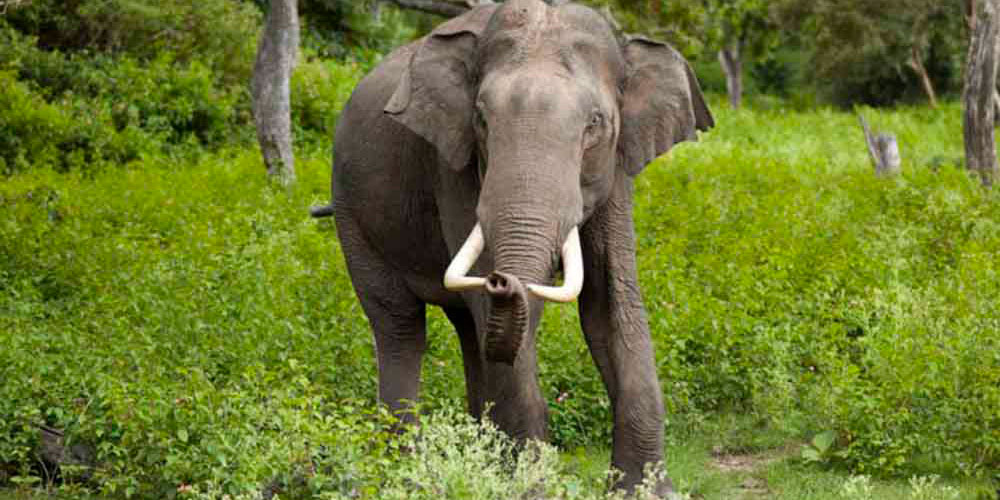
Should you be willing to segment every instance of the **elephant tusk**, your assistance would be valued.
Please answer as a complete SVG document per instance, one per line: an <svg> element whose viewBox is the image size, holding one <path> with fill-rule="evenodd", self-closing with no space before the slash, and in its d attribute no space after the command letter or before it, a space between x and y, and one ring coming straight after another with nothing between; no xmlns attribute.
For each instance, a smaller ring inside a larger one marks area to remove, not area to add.
<svg viewBox="0 0 1000 500"><path fill-rule="evenodd" d="M456 292L481 289L486 286L486 279L481 277L468 277L468 273L483 251L485 243L481 225L477 222L466 241L455 256L446 271L444 278L444 285L447 290Z"/></svg>
<svg viewBox="0 0 1000 500"><path fill-rule="evenodd" d="M562 259L564 274L563 286L554 287L531 284L526 286L533 294L547 301L565 303L574 301L581 292L584 278L582 253L579 235L578 227L574 227L570 232L562 248Z"/></svg>

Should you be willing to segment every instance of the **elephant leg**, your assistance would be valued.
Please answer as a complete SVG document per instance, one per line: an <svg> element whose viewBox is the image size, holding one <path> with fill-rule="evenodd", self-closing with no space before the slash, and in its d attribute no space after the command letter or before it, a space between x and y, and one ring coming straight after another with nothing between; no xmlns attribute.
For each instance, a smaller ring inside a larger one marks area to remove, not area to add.
<svg viewBox="0 0 1000 500"><path fill-rule="evenodd" d="M410 411L418 399L419 393L421 361L426 347L425 305L417 301L406 307L395 306L390 309L384 307L379 299L363 300L364 308L369 318L374 334L376 355L379 374L379 400L393 412L399 414L403 422L413 422L417 416Z"/></svg>
<svg viewBox="0 0 1000 500"><path fill-rule="evenodd" d="M378 368L378 397L380 402L399 415L404 423L416 420L411 408L418 399L422 355L426 348L426 328L425 303L414 295L403 278L381 260L380 256L367 243L349 216L337 213L337 228L352 283L374 334L375 351Z"/></svg>
<svg viewBox="0 0 1000 500"><path fill-rule="evenodd" d="M627 343L615 337L613 327L605 322L587 318L583 327L588 345L611 399L614 419L612 465L624 473L618 486L631 490L642 481L646 464L655 464L663 460L664 420L661 390L656 375L651 343L648 336L635 338ZM658 492L664 494L673 490L668 478Z"/></svg>
<svg viewBox="0 0 1000 500"><path fill-rule="evenodd" d="M465 308L444 308L444 312L456 330L459 338L463 356L464 369L468 408L469 413L477 420L481 418L483 409L484 361L474 319L470 311Z"/></svg>
<svg viewBox="0 0 1000 500"><path fill-rule="evenodd" d="M624 473L617 486L631 490L642 482L645 466L659 463L663 461L664 413L661 391L657 377L652 341L638 283L635 255L635 240L631 214L631 186L628 179L619 178L611 200L606 206L597 210L581 231L581 241L584 257L586 279L579 303L582 328L591 352L611 399L614 419L612 465ZM674 490L668 477L657 485L657 493L665 496Z"/></svg>

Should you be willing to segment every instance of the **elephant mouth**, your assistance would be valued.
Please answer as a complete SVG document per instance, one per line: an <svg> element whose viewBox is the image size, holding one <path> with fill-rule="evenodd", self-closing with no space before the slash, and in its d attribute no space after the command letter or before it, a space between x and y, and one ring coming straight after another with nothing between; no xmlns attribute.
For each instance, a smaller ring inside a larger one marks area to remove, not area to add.
<svg viewBox="0 0 1000 500"><path fill-rule="evenodd" d="M485 243L481 226L477 224L447 269L444 279L444 286L452 292L485 290L490 302L486 322L485 356L487 360L513 365L522 342L528 331L530 321L528 293L541 300L565 303L575 300L581 292L583 281L583 262L578 228L574 227L568 235L562 248L563 284L559 286L547 286L539 284L524 284L514 275L495 270L486 277L468 276L468 272L482 253Z"/></svg>

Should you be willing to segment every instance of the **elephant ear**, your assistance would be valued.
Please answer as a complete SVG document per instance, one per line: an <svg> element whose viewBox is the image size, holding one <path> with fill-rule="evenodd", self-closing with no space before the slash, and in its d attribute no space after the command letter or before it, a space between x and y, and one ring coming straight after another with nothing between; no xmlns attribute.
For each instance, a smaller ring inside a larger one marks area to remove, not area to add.
<svg viewBox="0 0 1000 500"><path fill-rule="evenodd" d="M649 163L679 142L697 139L696 130L707 130L714 125L714 120L706 104L698 82L688 62L675 50L666 44L638 37L630 37L625 43L623 52L627 66L627 73L622 102L622 122L619 143L619 160L629 175L637 175Z"/></svg>
<svg viewBox="0 0 1000 500"><path fill-rule="evenodd" d="M474 148L475 138L473 124L475 91L474 86L477 43L497 6L493 5L476 8L441 25L425 38L412 57L384 111L396 120L435 146L441 159L454 170L460 170L468 164Z"/></svg>

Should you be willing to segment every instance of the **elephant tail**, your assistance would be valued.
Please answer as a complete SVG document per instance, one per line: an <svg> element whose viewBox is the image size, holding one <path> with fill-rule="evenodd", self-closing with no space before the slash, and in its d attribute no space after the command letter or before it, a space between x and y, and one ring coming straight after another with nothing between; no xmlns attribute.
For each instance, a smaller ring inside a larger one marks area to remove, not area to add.
<svg viewBox="0 0 1000 500"><path fill-rule="evenodd" d="M317 206L310 208L310 213L312 217L317 218L328 217L334 215L334 209L333 204L328 204L330 205Z"/></svg>

